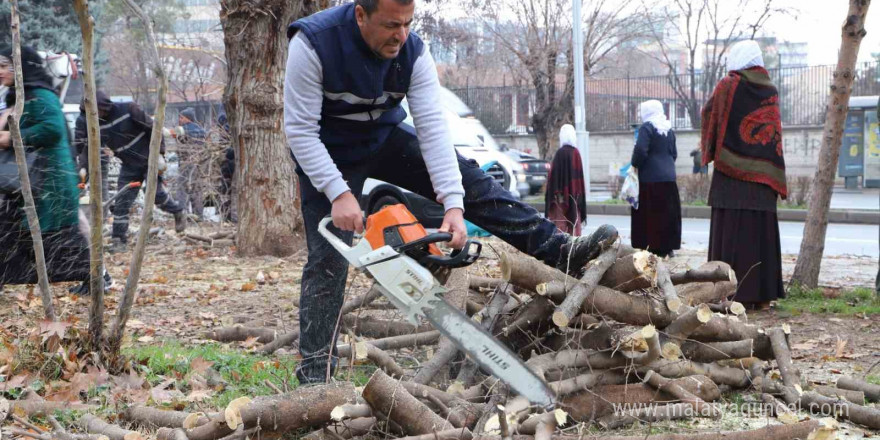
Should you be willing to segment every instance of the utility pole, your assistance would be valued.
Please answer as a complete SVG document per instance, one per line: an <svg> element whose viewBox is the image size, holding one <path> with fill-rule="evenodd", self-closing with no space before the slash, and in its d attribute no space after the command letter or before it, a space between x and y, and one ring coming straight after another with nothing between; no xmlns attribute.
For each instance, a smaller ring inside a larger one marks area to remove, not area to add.
<svg viewBox="0 0 880 440"><path fill-rule="evenodd" d="M584 43L581 28L581 0L573 0L573 55L575 82L575 102L574 106L575 118L575 125L578 147L581 151L583 166L586 197L589 201L590 191L590 171L589 148L589 134L586 130L585 121L585 100L583 47Z"/></svg>

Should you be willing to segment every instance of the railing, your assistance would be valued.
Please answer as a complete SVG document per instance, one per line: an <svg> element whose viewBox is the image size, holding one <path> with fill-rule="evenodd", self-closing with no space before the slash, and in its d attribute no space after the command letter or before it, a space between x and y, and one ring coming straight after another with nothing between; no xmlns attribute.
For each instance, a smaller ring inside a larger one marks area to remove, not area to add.
<svg viewBox="0 0 880 440"><path fill-rule="evenodd" d="M641 102L652 99L660 100L664 105L667 115L675 128L698 128L699 113L717 83L717 78L708 78L698 71L693 78L688 74L630 78L594 78L586 81L586 101L587 129L592 132L629 130L639 122L638 107ZM770 76L779 91L783 125L823 125L825 116L825 106L836 65L786 67L769 70ZM535 112L535 91L517 87L470 87L466 88L451 88L471 109L492 134L525 134L531 132L531 118ZM857 64L852 96L869 96L880 95L880 62L869 62Z"/></svg>

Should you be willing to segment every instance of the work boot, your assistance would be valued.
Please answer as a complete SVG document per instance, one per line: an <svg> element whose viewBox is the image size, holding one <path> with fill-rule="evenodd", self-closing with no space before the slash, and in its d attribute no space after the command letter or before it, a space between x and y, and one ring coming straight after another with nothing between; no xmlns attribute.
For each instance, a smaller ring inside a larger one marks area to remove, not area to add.
<svg viewBox="0 0 880 440"><path fill-rule="evenodd" d="M582 276L585 267L588 262L596 258L616 241L618 237L618 232L614 226L605 224L601 226L589 236L570 237L569 241L562 245L559 260L555 267L571 276L578 278Z"/></svg>
<svg viewBox="0 0 880 440"><path fill-rule="evenodd" d="M111 254L115 254L125 252L127 249L127 243L123 242L119 237L112 237L110 245L108 248L108 252Z"/></svg>
<svg viewBox="0 0 880 440"><path fill-rule="evenodd" d="M71 287L69 290L70 294L78 296L90 296L90 291L89 280L85 280L78 286ZM108 272L105 269L103 277L104 281L104 293L108 293L113 283L112 279Z"/></svg>
<svg viewBox="0 0 880 440"><path fill-rule="evenodd" d="M179 234L183 233L186 229L186 214L182 211L174 214L175 231Z"/></svg>

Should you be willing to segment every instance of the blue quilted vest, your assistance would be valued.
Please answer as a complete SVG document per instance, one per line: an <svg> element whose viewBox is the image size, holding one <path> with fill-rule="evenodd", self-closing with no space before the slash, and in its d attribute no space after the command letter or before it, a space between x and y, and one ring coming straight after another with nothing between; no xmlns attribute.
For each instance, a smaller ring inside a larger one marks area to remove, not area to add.
<svg viewBox="0 0 880 440"><path fill-rule="evenodd" d="M321 61L323 73L323 104L320 122L320 138L336 163L351 163L361 161L379 149L394 128L406 118L406 112L400 105L408 90L415 61L425 48L419 36L411 33L395 59L385 60L376 56L366 44L357 25L354 4L350 3L319 12L296 21L289 26L287 36L291 39L299 30L305 34Z"/></svg>

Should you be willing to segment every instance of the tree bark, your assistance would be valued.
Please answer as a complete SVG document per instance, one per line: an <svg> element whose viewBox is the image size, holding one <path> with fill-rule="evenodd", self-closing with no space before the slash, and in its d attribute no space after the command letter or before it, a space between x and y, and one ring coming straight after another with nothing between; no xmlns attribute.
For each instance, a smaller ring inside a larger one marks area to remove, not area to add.
<svg viewBox="0 0 880 440"><path fill-rule="evenodd" d="M11 25L13 45L13 59L15 82L14 91L16 99L13 111L8 118L8 125L10 130L15 157L18 167L25 212L33 245L37 275L45 319L49 321L55 321L56 317L54 309L53 298L49 282L44 252L42 237L25 156L26 154L20 130L20 121L23 111L25 98L23 74L21 64L21 56L20 27L17 0L11 0Z"/></svg>
<svg viewBox="0 0 880 440"><path fill-rule="evenodd" d="M93 434L98 434L107 436L111 440L139 440L145 438L136 431L128 430L116 425L110 424L99 418L90 414L84 414L80 420L86 431Z"/></svg>
<svg viewBox="0 0 880 440"><path fill-rule="evenodd" d="M861 42L866 33L864 26L871 0L850 0L846 17L842 30L842 39L839 51L837 67L833 75L833 81L828 98L822 145L820 150L810 198L801 247L791 281L812 289L817 286L825 242L832 189L838 165L839 154L852 86L856 74L855 69Z"/></svg>
<svg viewBox="0 0 880 440"><path fill-rule="evenodd" d="M876 385L856 379L848 377L841 377L836 384L838 388L843 389L864 392L866 399L870 401L880 402L880 385Z"/></svg>
<svg viewBox="0 0 880 440"><path fill-rule="evenodd" d="M330 415L333 408L342 404L357 402L357 393L352 385L347 383L336 384L299 388L290 393L278 395L257 397L239 410L241 424L247 429L260 425L265 432L285 433L294 430L323 424L331 421ZM209 422L187 432L188 440L215 440L226 436L234 432L227 423L225 416L223 412Z"/></svg>
<svg viewBox="0 0 880 440"><path fill-rule="evenodd" d="M90 14L87 0L74 0L73 5L78 17L83 41L83 53L82 62L84 79L83 106L85 110L87 126L89 177L89 182L103 182L101 169L100 132L96 98L96 86L94 60L95 53L94 32L94 19ZM103 331L103 274L104 270L103 253L103 196L101 183L92 183L89 194L90 200L90 280L89 339L92 344L91 349L97 351Z"/></svg>
<svg viewBox="0 0 880 440"><path fill-rule="evenodd" d="M349 420L344 422L333 424L311 433L302 438L305 440L339 440L339 438L346 440L354 437L358 437L368 434L376 425L376 419L372 417Z"/></svg>
<svg viewBox="0 0 880 440"><path fill-rule="evenodd" d="M673 273L669 276L674 285L698 282L716 282L729 281L736 283L737 281L735 273L727 263L718 261L710 261L703 264L695 269L690 269L686 271Z"/></svg>
<svg viewBox="0 0 880 440"><path fill-rule="evenodd" d="M160 57L151 19L146 14L134 0L124 0L126 5L133 14L139 17L144 27L148 47L146 52L150 55L150 69L155 77L157 84L157 106L150 136L147 179L141 223L138 234L138 238L131 256L130 269L117 311L116 317L113 321L107 343L108 352L106 356L112 360L117 359L124 335L125 327L133 306L138 285L145 251L148 239L157 189L158 169L162 131L164 123L168 81ZM92 185L99 186L98 181Z"/></svg>
<svg viewBox="0 0 880 440"><path fill-rule="evenodd" d="M161 427L174 428L184 428L184 422L193 417L193 413L179 411L163 410L142 405L133 405L125 410L121 415L125 420L146 428L153 429ZM208 416L203 415L194 419L193 426L199 426L209 422Z"/></svg>
<svg viewBox="0 0 880 440"><path fill-rule="evenodd" d="M685 304L693 306L703 303L707 304L711 304L723 302L736 293L737 286L735 282L723 281L714 283L710 282L701 282L678 285L676 289L680 298Z"/></svg>
<svg viewBox="0 0 880 440"><path fill-rule="evenodd" d="M437 342L441 335L439 331L431 331L429 332L419 333L376 340L366 341L366 344L373 345L384 350L433 344ZM338 356L342 358L350 357L352 353L352 345L347 344L337 346Z"/></svg>
<svg viewBox="0 0 880 440"><path fill-rule="evenodd" d="M816 386L812 389L817 393L827 397L843 399L858 405L865 405L866 398L864 392L841 389L827 386Z"/></svg>
<svg viewBox="0 0 880 440"><path fill-rule="evenodd" d="M670 394L663 392L659 392L654 388L644 384L628 384L624 385L610 385L600 386L588 391L582 392L562 398L560 405L573 419L582 422L587 422L613 413L616 405L629 404L635 406L640 404L663 403L671 403L676 402L676 398ZM675 379L672 381L681 386L689 392L707 402L719 399L721 395L719 388L707 376L691 376L683 378Z"/></svg>
<svg viewBox="0 0 880 440"><path fill-rule="evenodd" d="M227 65L227 80L223 100L227 114L236 161L235 169L239 219L237 233L237 249L240 256L272 255L277 256L290 256L299 246L302 220L297 207L297 191L294 166L282 127L283 115L283 86L288 42L286 32L288 25L296 19L316 12L317 6L313 0L267 0L256 3L240 0L222 0L220 13Z"/></svg>
<svg viewBox="0 0 880 440"><path fill-rule="evenodd" d="M603 276L600 284L618 291L625 292L630 292L648 288L652 286L658 257L646 251L639 251L633 254L618 258Z"/></svg>
<svg viewBox="0 0 880 440"><path fill-rule="evenodd" d="M562 272L554 268L550 267L527 255L519 253L508 252L501 254L500 263L501 272L503 280L524 289L534 292L539 284L546 283L552 281L563 281L569 288L579 282L576 278L569 276Z"/></svg>
<svg viewBox="0 0 880 440"><path fill-rule="evenodd" d="M260 327L248 327L241 325L234 325L234 326L221 328L205 333L203 338L214 340L220 342L231 342L244 341L255 336L258 342L264 344L274 341L278 333L275 329Z"/></svg>
<svg viewBox="0 0 880 440"><path fill-rule="evenodd" d="M554 323L559 327L563 328L567 327L572 318L582 309L583 304L600 281L605 273L617 259L617 254L618 250L616 246L611 246L593 261L591 261L581 281L580 288L571 291L557 308L552 317Z"/></svg>
<svg viewBox="0 0 880 440"><path fill-rule="evenodd" d="M393 379L378 369L366 385L362 394L364 399L373 407L374 411L397 423L408 435L416 435L427 434L443 430L454 429L451 424L434 413L431 409L411 395L406 390L398 381Z"/></svg>
<svg viewBox="0 0 880 440"><path fill-rule="evenodd" d="M433 330L433 326L429 324L422 325L417 327L405 321L379 319L368 316L356 316L352 314L343 315L343 322L344 326L351 329L358 336L373 338L382 338L407 335L415 333L420 333Z"/></svg>

